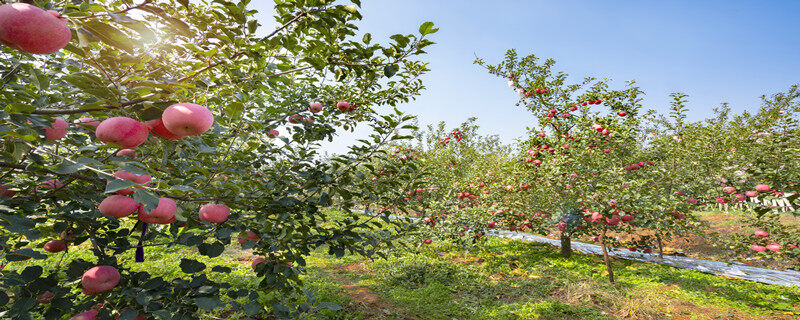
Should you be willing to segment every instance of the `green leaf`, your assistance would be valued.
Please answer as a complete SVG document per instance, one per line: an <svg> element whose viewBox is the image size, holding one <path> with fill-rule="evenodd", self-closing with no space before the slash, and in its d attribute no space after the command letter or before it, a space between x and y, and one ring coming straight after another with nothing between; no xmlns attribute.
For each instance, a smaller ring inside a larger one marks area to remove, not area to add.
<svg viewBox="0 0 800 320"><path fill-rule="evenodd" d="M228 117L233 118L239 115L243 112L244 108L244 104L240 102L236 101L229 103L225 108L225 112Z"/></svg>
<svg viewBox="0 0 800 320"><path fill-rule="evenodd" d="M362 39L362 40L365 44L369 44L371 41L371 34L369 33L365 33Z"/></svg>
<svg viewBox="0 0 800 320"><path fill-rule="evenodd" d="M29 113L33 112L36 108L32 105L23 103L11 103L6 106L5 110L10 113Z"/></svg>
<svg viewBox="0 0 800 320"><path fill-rule="evenodd" d="M195 303L201 308L205 310L210 311L221 307L222 305L221 301L216 297L197 297L199 298L195 298Z"/></svg>
<svg viewBox="0 0 800 320"><path fill-rule="evenodd" d="M182 258L180 263L179 265L181 269L184 273L190 274L199 272L205 269L206 265L205 264L193 259L190 259Z"/></svg>
<svg viewBox="0 0 800 320"><path fill-rule="evenodd" d="M109 182L106 186L105 193L109 193L116 192L116 191L128 188L136 184L135 182L128 180L121 179L117 179Z"/></svg>
<svg viewBox="0 0 800 320"><path fill-rule="evenodd" d="M134 200L140 203L144 203L145 205L144 209L149 211L157 208L159 201L159 197L149 192L142 189L136 189L134 195Z"/></svg>
<svg viewBox="0 0 800 320"><path fill-rule="evenodd" d="M436 28L432 28L434 27L434 23L432 22L425 22L420 26L419 31L422 35L425 35L434 33L438 31L440 29Z"/></svg>
<svg viewBox="0 0 800 320"><path fill-rule="evenodd" d="M233 272L231 271L233 270L229 267L219 266L215 266L213 267L212 268L212 272L227 273Z"/></svg>
<svg viewBox="0 0 800 320"><path fill-rule="evenodd" d="M242 308L245 313L246 314L250 316L254 316L259 313L260 313L262 309L259 303L255 302L256 301L251 301L243 306L243 308Z"/></svg>
<svg viewBox="0 0 800 320"><path fill-rule="evenodd" d="M358 11L356 6L354 5L346 5L342 7L344 10L353 14L357 13Z"/></svg>
<svg viewBox="0 0 800 320"><path fill-rule="evenodd" d="M62 174L71 174L76 172L84 168L84 165L77 163L70 163L65 161L58 165L58 167L53 169L54 172Z"/></svg>
<svg viewBox="0 0 800 320"><path fill-rule="evenodd" d="M29 266L24 269L21 273L22 278L26 281L29 282L37 279L41 276L43 272L43 268L40 266Z"/></svg>
<svg viewBox="0 0 800 320"><path fill-rule="evenodd" d="M121 49L131 54L134 54L134 48L138 45L132 41L130 37L121 31L105 23L95 20L84 22L83 27L93 35L108 45Z"/></svg>
<svg viewBox="0 0 800 320"><path fill-rule="evenodd" d="M199 253L206 256L211 257L216 257L220 255L224 252L225 246L220 242L210 243L202 243L198 248Z"/></svg>

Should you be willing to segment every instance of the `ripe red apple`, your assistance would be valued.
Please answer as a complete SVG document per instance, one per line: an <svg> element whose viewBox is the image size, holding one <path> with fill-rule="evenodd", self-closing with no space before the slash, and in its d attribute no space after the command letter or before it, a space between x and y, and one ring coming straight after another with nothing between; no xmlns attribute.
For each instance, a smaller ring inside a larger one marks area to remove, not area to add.
<svg viewBox="0 0 800 320"><path fill-rule="evenodd" d="M780 250L782 246L776 243L772 243L768 245L765 247L769 250L773 252L776 252Z"/></svg>
<svg viewBox="0 0 800 320"><path fill-rule="evenodd" d="M227 205L221 204L207 204L200 207L199 212L199 219L202 221L214 223L221 223L226 221L230 213L230 209Z"/></svg>
<svg viewBox="0 0 800 320"><path fill-rule="evenodd" d="M103 200L98 207L100 213L109 216L119 218L125 217L131 215L139 209L140 205L132 198L121 195L111 195Z"/></svg>
<svg viewBox="0 0 800 320"><path fill-rule="evenodd" d="M612 152L608 149L604 149L603 152L606 153L606 154Z"/></svg>
<svg viewBox="0 0 800 320"><path fill-rule="evenodd" d="M768 185L764 184L760 184L755 186L755 190L759 192L766 192L770 191L770 187Z"/></svg>
<svg viewBox="0 0 800 320"><path fill-rule="evenodd" d="M537 134L539 135L537 136L541 137L545 137L547 135L543 132L541 132Z"/></svg>
<svg viewBox="0 0 800 320"><path fill-rule="evenodd" d="M494 228L496 227L496 223L495 221L491 221L487 223L488 228Z"/></svg>
<svg viewBox="0 0 800 320"><path fill-rule="evenodd" d="M769 236L769 233L765 231L761 230L756 230L754 233L754 235L758 237L765 238Z"/></svg>
<svg viewBox="0 0 800 320"><path fill-rule="evenodd" d="M9 184L3 184L5 185L0 185L0 196L5 197L12 197L18 192L11 190L8 189L13 187L13 186Z"/></svg>
<svg viewBox="0 0 800 320"><path fill-rule="evenodd" d="M321 103L317 102L312 102L309 107L309 111L313 113L317 113L322 111L323 110L323 106Z"/></svg>
<svg viewBox="0 0 800 320"><path fill-rule="evenodd" d="M182 136L190 136L199 135L207 131L213 126L214 120L214 116L210 110L200 105L189 103L179 103L166 108L162 114L162 120L165 127L169 132Z"/></svg>
<svg viewBox="0 0 800 320"><path fill-rule="evenodd" d="M768 249L765 247L760 245L754 244L753 244L750 246L751 250L758 252L764 252Z"/></svg>
<svg viewBox="0 0 800 320"><path fill-rule="evenodd" d="M151 133L163 138L168 139L178 139L183 138L183 136L170 132L164 125L162 118L155 119L144 122L148 127Z"/></svg>
<svg viewBox="0 0 800 320"><path fill-rule="evenodd" d="M254 231L249 230L241 232L238 236L237 241L241 244L243 244L249 241L257 242L260 238Z"/></svg>
<svg viewBox="0 0 800 320"><path fill-rule="evenodd" d="M258 257L254 259L251 264L251 267L255 270L258 264L265 263L265 258L261 257Z"/></svg>
<svg viewBox="0 0 800 320"><path fill-rule="evenodd" d="M134 159L137 157L137 154L135 150L133 149L122 149L118 151L117 151L115 155L120 157L123 156L127 156Z"/></svg>
<svg viewBox="0 0 800 320"><path fill-rule="evenodd" d="M620 111L619 113L618 111L618 115L622 117L626 116L627 114L628 113L624 111Z"/></svg>
<svg viewBox="0 0 800 320"><path fill-rule="evenodd" d="M101 122L97 127L95 133L97 138L103 142L115 144L121 148L133 148L142 144L147 139L149 132L148 127L144 124L131 118L125 117L112 117Z"/></svg>
<svg viewBox="0 0 800 320"><path fill-rule="evenodd" d="M74 121L72 122L77 125L88 128L90 127L92 128L96 128L100 123L100 121L93 118L81 118Z"/></svg>
<svg viewBox="0 0 800 320"><path fill-rule="evenodd" d="M757 191L749 190L745 192L745 195L748 197L756 197L758 196L758 192Z"/></svg>
<svg viewBox="0 0 800 320"><path fill-rule="evenodd" d="M101 293L112 289L120 282L120 274L116 268L109 266L102 266L96 266L85 272L81 278L81 283L85 294L90 294Z"/></svg>
<svg viewBox="0 0 800 320"><path fill-rule="evenodd" d="M60 189L65 186L60 182L60 180L55 179L51 179L43 182L43 188L46 189Z"/></svg>
<svg viewBox="0 0 800 320"><path fill-rule="evenodd" d="M0 6L0 43L23 52L35 54L49 54L60 50L66 46L71 39L71 32L66 23L53 14L47 12L37 7L24 3L13 3Z"/></svg>
<svg viewBox="0 0 800 320"><path fill-rule="evenodd" d="M349 111L350 109L350 105L348 102L344 101L341 101L337 103L336 107L341 111Z"/></svg>
<svg viewBox="0 0 800 320"><path fill-rule="evenodd" d="M422 242L427 245L427 244L431 244L432 242L432 240L430 239L426 239Z"/></svg>
<svg viewBox="0 0 800 320"><path fill-rule="evenodd" d="M54 296L55 296L53 292L49 291L45 291L45 292L37 296L36 299L40 304L47 304L51 303L52 300Z"/></svg>
<svg viewBox="0 0 800 320"><path fill-rule="evenodd" d="M53 141L58 140L66 136L68 129L68 125L66 121L60 118L56 118L51 124L51 126L45 128L45 141Z"/></svg>
<svg viewBox="0 0 800 320"><path fill-rule="evenodd" d="M729 193L731 194L736 192L736 189L734 187L728 186L723 188L723 192Z"/></svg>
<svg viewBox="0 0 800 320"><path fill-rule="evenodd" d="M633 216L629 214L624 214L626 215L621 216L621 220L625 222L629 222L633 220Z"/></svg>
<svg viewBox="0 0 800 320"><path fill-rule="evenodd" d="M288 121L293 124L297 124L301 122L303 119L303 117L298 114L295 114L288 117Z"/></svg>
<svg viewBox="0 0 800 320"><path fill-rule="evenodd" d="M63 251L66 249L67 245L66 241L60 240L49 240L44 246L44 250L53 253L55 253Z"/></svg>
<svg viewBox="0 0 800 320"><path fill-rule="evenodd" d="M70 318L69 320L96 320L96 319L98 312L97 310L89 310L91 311L86 311L78 314Z"/></svg>
<svg viewBox="0 0 800 320"><path fill-rule="evenodd" d="M154 224L168 224L176 221L175 216L177 210L177 206L173 199L161 197L158 204L157 208L150 211L149 213L145 210L143 205L138 208L138 219L143 222Z"/></svg>
<svg viewBox="0 0 800 320"><path fill-rule="evenodd" d="M565 231L567 226L565 222L560 222L557 224L557 228L561 231Z"/></svg>
<svg viewBox="0 0 800 320"><path fill-rule="evenodd" d="M152 179L150 175L145 174L141 175L137 175L126 171L117 171L113 174L116 178L121 179L128 180L140 185L147 186ZM130 195L135 192L130 188L126 188L124 189L118 190L114 193L122 195Z"/></svg>
<svg viewBox="0 0 800 320"><path fill-rule="evenodd" d="M575 106L570 106L569 109L571 111L576 111L577 109L577 107Z"/></svg>
<svg viewBox="0 0 800 320"><path fill-rule="evenodd" d="M279 136L279 131L274 129L270 129L268 134L269 138L274 138L278 136Z"/></svg>

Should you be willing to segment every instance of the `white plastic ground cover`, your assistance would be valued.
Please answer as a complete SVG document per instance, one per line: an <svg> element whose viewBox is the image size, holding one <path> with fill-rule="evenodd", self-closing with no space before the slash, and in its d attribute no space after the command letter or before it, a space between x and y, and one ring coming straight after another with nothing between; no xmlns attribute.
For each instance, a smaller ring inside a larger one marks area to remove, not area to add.
<svg viewBox="0 0 800 320"><path fill-rule="evenodd" d="M617 258L668 265L679 268L690 269L706 273L788 287L800 287L800 272L790 270L782 271L748 266L740 263L729 263L699 259L681 256L664 255L662 259L658 254L652 253L633 252L627 249L610 248L609 254ZM494 236L531 242L545 243L560 247L560 240L552 239L516 231L500 230L491 230L486 234ZM603 255L601 245L573 241L570 245L572 249L585 254ZM392 215L388 218L394 220L403 219L415 222L415 218Z"/></svg>

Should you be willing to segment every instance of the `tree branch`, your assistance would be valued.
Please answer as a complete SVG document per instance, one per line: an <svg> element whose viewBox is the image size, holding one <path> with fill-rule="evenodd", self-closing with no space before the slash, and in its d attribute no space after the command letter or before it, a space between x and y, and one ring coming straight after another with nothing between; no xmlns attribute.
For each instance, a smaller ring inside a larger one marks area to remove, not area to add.
<svg viewBox="0 0 800 320"><path fill-rule="evenodd" d="M111 105L100 108L78 109L44 109L34 110L31 114L53 114L51 115L60 114L75 114L88 112L101 111L111 110L123 108L137 104L148 100L144 99L138 98L136 99L130 100L119 104L118 106L113 106Z"/></svg>

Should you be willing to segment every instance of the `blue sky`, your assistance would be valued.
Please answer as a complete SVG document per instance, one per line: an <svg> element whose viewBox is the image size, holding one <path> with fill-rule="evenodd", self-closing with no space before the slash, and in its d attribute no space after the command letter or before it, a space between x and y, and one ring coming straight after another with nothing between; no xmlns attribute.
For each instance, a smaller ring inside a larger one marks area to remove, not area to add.
<svg viewBox="0 0 800 320"><path fill-rule="evenodd" d="M507 49L516 48L521 55L535 53L539 58L556 58L557 68L577 78L588 76L611 79L621 87L626 80L635 80L646 93L645 108L663 111L668 107L669 93L679 91L689 94L690 120L702 120L712 114L712 109L722 102L729 102L734 111L753 110L758 108L761 95L782 91L800 80L799 1L544 1L362 0L360 31L373 33L373 39L384 39L395 33L415 33L422 22L433 21L440 30L431 39L437 42L423 59L430 62L431 72L422 79L428 88L416 101L400 106L400 110L418 115L421 125L445 121L451 126L456 126L470 116L476 116L484 134L498 134L506 144L524 134L525 127L533 124L532 116L514 105L517 97L507 86L505 80L491 76L473 63L476 55L491 63L499 62ZM325 146L326 151L342 152L362 131ZM271 14L270 1L253 1L259 4L253 7L267 15ZM261 22L269 29L271 20L264 16Z"/></svg>

